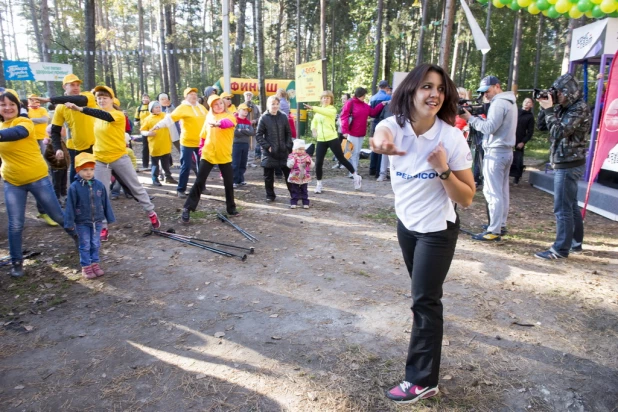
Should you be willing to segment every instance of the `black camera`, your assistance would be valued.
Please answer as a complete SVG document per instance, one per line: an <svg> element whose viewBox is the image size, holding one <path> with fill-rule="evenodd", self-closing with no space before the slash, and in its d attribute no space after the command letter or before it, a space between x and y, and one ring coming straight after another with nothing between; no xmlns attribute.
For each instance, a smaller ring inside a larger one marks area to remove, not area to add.
<svg viewBox="0 0 618 412"><path fill-rule="evenodd" d="M556 103L558 99L557 95L557 91L555 88L551 87L548 89L533 89L532 99L533 98L534 100L547 99L549 95L550 96L552 97L552 102Z"/></svg>
<svg viewBox="0 0 618 412"><path fill-rule="evenodd" d="M474 105L475 101L464 99L459 99L458 106L458 115L464 114L464 109L474 116L477 116L485 114L484 105L478 103Z"/></svg>

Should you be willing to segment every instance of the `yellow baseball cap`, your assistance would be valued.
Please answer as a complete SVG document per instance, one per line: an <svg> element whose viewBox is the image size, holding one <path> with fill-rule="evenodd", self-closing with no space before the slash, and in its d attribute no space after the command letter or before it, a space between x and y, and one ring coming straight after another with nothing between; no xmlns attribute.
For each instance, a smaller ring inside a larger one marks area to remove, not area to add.
<svg viewBox="0 0 618 412"><path fill-rule="evenodd" d="M19 100L20 100L19 97L18 93L16 91L12 89L6 88L3 93L9 93L13 95L13 96Z"/></svg>
<svg viewBox="0 0 618 412"><path fill-rule="evenodd" d="M220 99L221 97L215 94L209 96L207 103L209 107L213 105L211 104L215 101Z"/></svg>
<svg viewBox="0 0 618 412"><path fill-rule="evenodd" d="M244 103L241 103L237 108L237 110L244 109L249 111L247 112L251 112L253 110Z"/></svg>
<svg viewBox="0 0 618 412"><path fill-rule="evenodd" d="M121 104L118 98L114 97L113 100L113 104L117 106L117 107L121 107Z"/></svg>
<svg viewBox="0 0 618 412"><path fill-rule="evenodd" d="M228 98L233 98L233 94L226 92L224 92L220 94L220 98L225 98L230 97Z"/></svg>
<svg viewBox="0 0 618 412"><path fill-rule="evenodd" d="M67 74L63 79L63 86L69 83L77 82L82 83L82 81L74 74Z"/></svg>
<svg viewBox="0 0 618 412"><path fill-rule="evenodd" d="M38 95L34 94L30 94L29 96L28 94L28 99L40 97Z"/></svg>
<svg viewBox="0 0 618 412"><path fill-rule="evenodd" d="M87 163L95 163L96 161L94 155L86 152L82 152L75 157L75 166L76 168L81 166Z"/></svg>
<svg viewBox="0 0 618 412"><path fill-rule="evenodd" d="M99 91L104 91L110 94L112 98L115 98L115 95L113 91L110 87L101 85L95 87L92 92L95 93Z"/></svg>
<svg viewBox="0 0 618 412"><path fill-rule="evenodd" d="M198 89L196 88L195 88L188 87L184 90L183 95L185 98L189 93L193 92L198 93Z"/></svg>

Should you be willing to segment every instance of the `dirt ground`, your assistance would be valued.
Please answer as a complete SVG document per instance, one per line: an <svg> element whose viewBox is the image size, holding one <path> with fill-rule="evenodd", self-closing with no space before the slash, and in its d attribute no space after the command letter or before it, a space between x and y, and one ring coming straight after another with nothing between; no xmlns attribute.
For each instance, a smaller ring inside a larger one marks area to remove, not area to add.
<svg viewBox="0 0 618 412"><path fill-rule="evenodd" d="M217 173L207 182L212 195L204 196L189 226L178 223L181 201L175 197L174 186L151 187L148 173L140 173L166 229L173 227L179 233L255 248L245 263L155 236L143 236L149 229L147 218L135 201L122 198L113 202L118 222L111 228L110 240L102 246L102 265L108 274L92 282L81 279L78 257L68 236L36 219L34 201L28 205L24 247L43 253L27 262L25 278L11 279L6 266L0 270L0 409L6 411L462 411L617 411L618 395L618 224L589 212L586 221L585 253L560 262L544 262L532 256L551 245L555 230L551 196L524 183L511 189L510 233L498 244L480 244L461 233L454 261L444 287L445 327L439 396L412 406L398 407L386 400L383 391L401 380L411 325L409 279L396 241L391 183L365 178L362 191L356 193L343 170L331 170L327 160L323 195L310 194L312 208L290 210L283 181L277 181L277 202L266 204L260 167L247 170L248 185L235 191L241 215L233 221L260 239L254 244L216 218L215 211L225 211L222 182ZM486 219L482 194L478 192L471 208L459 210L463 228L478 231ZM0 206L0 254L8 255L6 207ZM367 177L367 163L363 163L360 173Z"/></svg>

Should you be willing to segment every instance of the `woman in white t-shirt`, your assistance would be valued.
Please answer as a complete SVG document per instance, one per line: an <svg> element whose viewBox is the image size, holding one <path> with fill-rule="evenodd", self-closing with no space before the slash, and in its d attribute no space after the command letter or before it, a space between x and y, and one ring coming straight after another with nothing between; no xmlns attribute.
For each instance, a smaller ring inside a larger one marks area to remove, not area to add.
<svg viewBox="0 0 618 412"><path fill-rule="evenodd" d="M438 381L443 331L442 287L453 257L458 236L459 220L454 208L454 202L466 207L471 204L475 191L475 185L471 169L472 157L461 131L454 127L457 111L458 93L455 85L441 67L424 63L414 69L397 87L390 104L393 115L379 124L370 142L373 152L389 155L392 187L395 194L395 208L398 219L397 236L411 280L413 324L405 371L405 381L385 392L387 397L398 403L411 403L434 396L438 393Z"/></svg>

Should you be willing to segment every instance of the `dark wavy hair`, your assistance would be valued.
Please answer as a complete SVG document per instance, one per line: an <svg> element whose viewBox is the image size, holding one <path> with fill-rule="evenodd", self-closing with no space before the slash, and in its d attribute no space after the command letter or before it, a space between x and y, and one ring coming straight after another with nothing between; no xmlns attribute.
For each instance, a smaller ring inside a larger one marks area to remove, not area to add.
<svg viewBox="0 0 618 412"><path fill-rule="evenodd" d="M0 94L0 100L8 99L12 102L17 105L17 112L18 110L17 116L20 116L22 105L19 99L9 92L5 92L5 93ZM4 122L4 118L1 114L0 117L0 121Z"/></svg>
<svg viewBox="0 0 618 412"><path fill-rule="evenodd" d="M414 106L414 97L418 89L429 72L434 72L441 76L445 90L443 103L436 116L453 127L457 113L458 93L455 83L450 78L443 68L434 64L423 63L412 70L397 87L392 96L392 99L389 105L392 112L395 116L400 127L404 126L406 119L412 123L415 121L416 109Z"/></svg>
<svg viewBox="0 0 618 412"><path fill-rule="evenodd" d="M355 89L354 96L355 97L359 99L367 94L367 89L366 89L362 87L359 87Z"/></svg>

